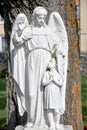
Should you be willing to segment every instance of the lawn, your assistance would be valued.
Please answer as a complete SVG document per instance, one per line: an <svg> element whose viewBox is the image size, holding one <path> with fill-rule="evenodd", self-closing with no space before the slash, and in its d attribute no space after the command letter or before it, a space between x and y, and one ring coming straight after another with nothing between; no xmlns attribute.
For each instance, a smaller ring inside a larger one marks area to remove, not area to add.
<svg viewBox="0 0 87 130"><path fill-rule="evenodd" d="M6 84L5 86L6 83L4 78L0 78L0 126L4 126L2 125L6 124ZM84 126L87 126L87 77L83 77L81 78L82 90L82 110L83 118Z"/></svg>
<svg viewBox="0 0 87 130"><path fill-rule="evenodd" d="M4 126L2 125L6 124L6 82L4 78L0 78L0 126Z"/></svg>
<svg viewBox="0 0 87 130"><path fill-rule="evenodd" d="M81 92L82 96L81 95L82 98L82 112L83 118L84 126L87 126L87 77L83 77L81 78L82 90L82 94Z"/></svg>

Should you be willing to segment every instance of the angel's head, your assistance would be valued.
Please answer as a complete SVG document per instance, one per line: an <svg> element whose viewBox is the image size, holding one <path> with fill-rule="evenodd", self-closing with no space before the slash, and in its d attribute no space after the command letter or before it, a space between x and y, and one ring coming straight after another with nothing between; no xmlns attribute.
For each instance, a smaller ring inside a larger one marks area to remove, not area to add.
<svg viewBox="0 0 87 130"><path fill-rule="evenodd" d="M47 14L47 10L43 7L39 6L34 9L32 17L35 25L37 26L41 26L39 27L44 26L45 26L45 22Z"/></svg>
<svg viewBox="0 0 87 130"><path fill-rule="evenodd" d="M21 13L17 15L15 22L15 26L16 28L14 29L19 30L23 30L27 25L28 27L28 21L26 15L22 13Z"/></svg>

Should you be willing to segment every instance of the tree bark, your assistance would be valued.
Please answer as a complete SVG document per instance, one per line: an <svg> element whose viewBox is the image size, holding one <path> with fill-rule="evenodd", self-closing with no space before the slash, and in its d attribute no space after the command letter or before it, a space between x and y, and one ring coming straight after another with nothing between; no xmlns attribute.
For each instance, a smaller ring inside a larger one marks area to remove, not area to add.
<svg viewBox="0 0 87 130"><path fill-rule="evenodd" d="M62 17L63 20L66 26L67 31L69 40L69 56L68 75L67 83L66 100L66 109L65 113L61 118L61 122L67 125L68 124L73 126L73 130L83 130L82 117L81 95L81 89L80 76L79 69L80 65L79 54L79 44L78 33L77 29L78 29L76 17L76 5L75 0L32 0L19 0L15 2L14 0L10 0L8 1L4 0L4 11L5 29L5 34L7 42L8 48L8 66L7 85L7 110L8 108L7 118L8 130L14 130L15 126L19 124L24 123L26 122L26 118L20 121L20 117L18 115L18 111L16 98L16 94L15 87L13 84L11 73L10 62L9 46L10 44L10 35L12 27L12 24L16 16L19 12L22 12L26 14L30 21L30 17L33 10L36 6L43 6L47 9L49 14L53 11L58 11Z"/></svg>

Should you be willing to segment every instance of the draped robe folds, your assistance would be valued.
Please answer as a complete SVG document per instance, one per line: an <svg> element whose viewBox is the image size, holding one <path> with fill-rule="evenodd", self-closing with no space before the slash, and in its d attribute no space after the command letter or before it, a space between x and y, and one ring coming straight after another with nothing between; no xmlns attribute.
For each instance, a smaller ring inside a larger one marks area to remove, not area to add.
<svg viewBox="0 0 87 130"><path fill-rule="evenodd" d="M19 113L21 116L24 114L26 108L25 107L25 52L24 45L20 45L16 47L11 51L13 52L11 52L13 56L12 55L13 59L12 58L13 63L12 61L13 74L14 84L15 82L16 88L18 105Z"/></svg>
<svg viewBox="0 0 87 130"><path fill-rule="evenodd" d="M45 72L49 61L50 61L51 57L51 51L54 44L58 44L58 40L56 40L55 34L53 38L52 31L47 27L40 28L36 27L33 27L32 30L32 37L27 43L27 47L29 52L28 53L26 61L26 78L26 83L25 87L26 91L25 93L26 97L26 107L28 114L28 122L33 122L33 125L39 126L44 124L44 116L43 99L43 88L41 83L42 81L43 76ZM25 31L28 33L28 30ZM24 34L26 34L25 32Z"/></svg>
<svg viewBox="0 0 87 130"><path fill-rule="evenodd" d="M43 89L42 82L43 76L46 70L48 63L52 57L55 51L56 61L57 59L57 65L58 71L61 76L63 80L63 84L61 88L61 99L60 108L63 108L63 111L65 111L65 97L66 83L67 73L68 53L68 42L66 30L64 26L63 22L60 16L57 12L53 12L51 15L47 26L39 27L33 27L33 25L28 26L28 22L26 18L26 25L22 32L21 36L18 36L18 40L17 42L17 37L14 37L15 34L17 34L18 29L16 28L18 19L15 22L13 28L10 44L11 60L13 78L16 84L17 88L17 94L19 113L22 116L26 110L28 114L27 124L28 123L33 124L33 126L39 127L45 125L47 122L44 115L43 98ZM66 53L67 54L62 54L64 53ZM30 125L25 125L28 126ZM61 52L62 49L62 53Z"/></svg>
<svg viewBox="0 0 87 130"><path fill-rule="evenodd" d="M16 89L17 100L19 113L20 116L24 116L23 115L26 110L24 109L26 109L25 104L25 46L19 39L21 38L19 38L21 34L24 29L24 28L28 26L28 21L26 15L23 13L19 13L21 14L18 14L15 20L13 25L12 30L10 41L10 49L11 65L12 73L13 81L15 85ZM19 26L20 24L21 22L21 26ZM21 32L20 34L17 32Z"/></svg>

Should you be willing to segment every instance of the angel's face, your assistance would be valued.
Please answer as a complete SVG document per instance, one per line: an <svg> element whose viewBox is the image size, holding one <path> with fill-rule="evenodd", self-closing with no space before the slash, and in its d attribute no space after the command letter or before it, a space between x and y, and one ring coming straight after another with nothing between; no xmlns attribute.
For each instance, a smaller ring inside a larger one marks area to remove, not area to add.
<svg viewBox="0 0 87 130"><path fill-rule="evenodd" d="M46 17L45 15L40 15L36 16L36 18L35 23L36 21L37 26L41 26L39 27L44 26Z"/></svg>

